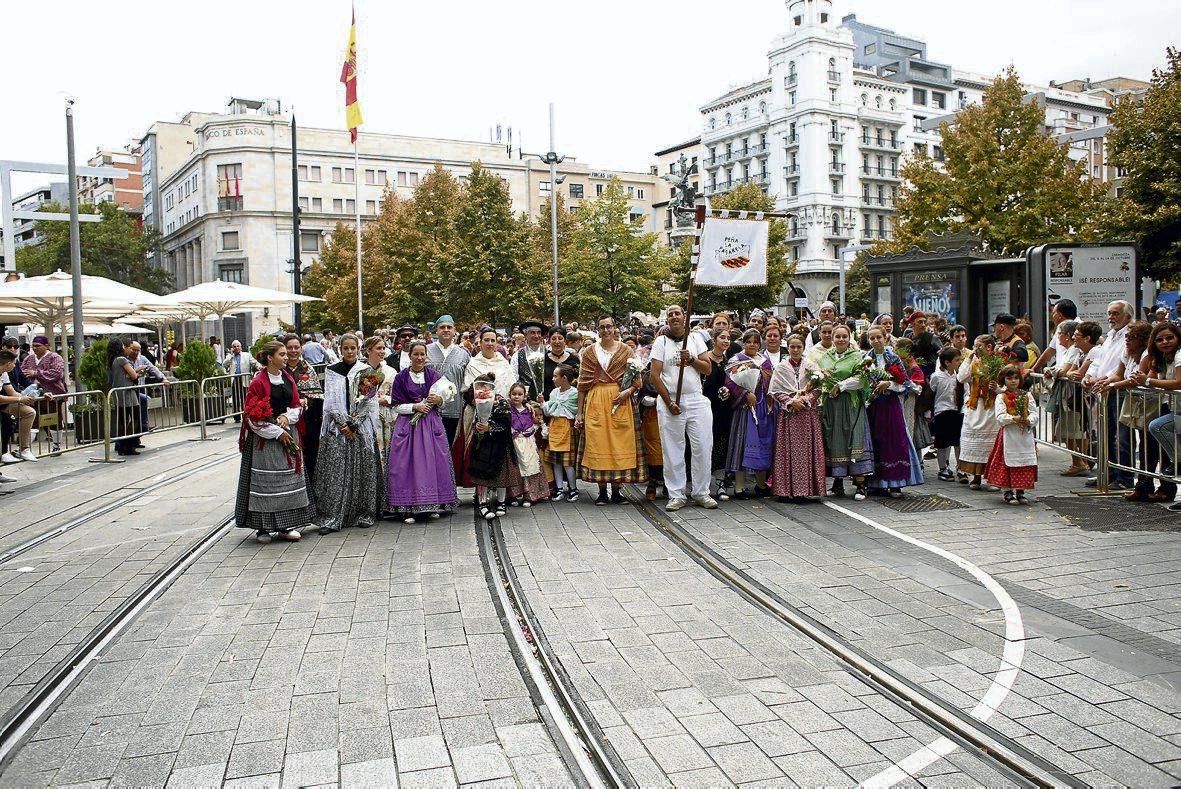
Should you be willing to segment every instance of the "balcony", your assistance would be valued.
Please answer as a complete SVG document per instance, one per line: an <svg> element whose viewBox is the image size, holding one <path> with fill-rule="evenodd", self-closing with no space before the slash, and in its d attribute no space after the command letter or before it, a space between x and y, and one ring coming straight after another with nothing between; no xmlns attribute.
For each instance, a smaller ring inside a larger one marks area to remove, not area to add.
<svg viewBox="0 0 1181 789"><path fill-rule="evenodd" d="M790 179L799 177L800 171L800 167L797 163L792 165L786 165L784 168L784 176Z"/></svg>
<svg viewBox="0 0 1181 789"><path fill-rule="evenodd" d="M891 240L894 238L892 231L884 230L869 230L861 232L861 237L863 241L882 240Z"/></svg>
<svg viewBox="0 0 1181 789"><path fill-rule="evenodd" d="M892 181L899 181L900 177L897 171L886 167L862 167L862 176L872 179Z"/></svg>
<svg viewBox="0 0 1181 789"><path fill-rule="evenodd" d="M896 139L891 140L880 137L876 137L860 136L859 143L861 147L873 148L885 150L900 150L902 144Z"/></svg>
<svg viewBox="0 0 1181 789"><path fill-rule="evenodd" d="M798 78L796 74L792 73L787 76L786 81L786 86L793 86L797 85Z"/></svg>
<svg viewBox="0 0 1181 789"><path fill-rule="evenodd" d="M828 136L829 144L842 144L845 139L845 133L841 132L830 132Z"/></svg>
<svg viewBox="0 0 1181 789"><path fill-rule="evenodd" d="M828 172L832 175L843 175L845 172L845 163L841 162L831 161L828 164Z"/></svg>
<svg viewBox="0 0 1181 789"><path fill-rule="evenodd" d="M715 193L729 191L733 185L733 181L728 180L724 181L719 181L711 185L711 191Z"/></svg>
<svg viewBox="0 0 1181 789"><path fill-rule="evenodd" d="M785 146L790 149L799 146L799 135L793 133L785 136Z"/></svg>
<svg viewBox="0 0 1181 789"><path fill-rule="evenodd" d="M769 145L765 144L760 144L756 145L750 146L750 153L757 156L766 156L769 152Z"/></svg>
<svg viewBox="0 0 1181 789"><path fill-rule="evenodd" d="M715 156L705 159L705 165L708 167L713 167L718 166L723 163L723 158L720 156L715 155Z"/></svg>
<svg viewBox="0 0 1181 789"><path fill-rule="evenodd" d="M803 226L797 226L790 229L789 232L788 239L795 240L805 239L807 236L806 228Z"/></svg>
<svg viewBox="0 0 1181 789"><path fill-rule="evenodd" d="M824 235L826 239L841 240L850 240L853 236L853 229L850 227L834 227L831 225L826 225Z"/></svg>
<svg viewBox="0 0 1181 789"><path fill-rule="evenodd" d="M861 201L864 205L871 206L879 206L888 208L892 208L894 204L893 198L887 197L878 197L862 194Z"/></svg>
<svg viewBox="0 0 1181 789"><path fill-rule="evenodd" d="M840 83L840 72L833 70L828 70L827 73L827 78L829 82L834 83Z"/></svg>

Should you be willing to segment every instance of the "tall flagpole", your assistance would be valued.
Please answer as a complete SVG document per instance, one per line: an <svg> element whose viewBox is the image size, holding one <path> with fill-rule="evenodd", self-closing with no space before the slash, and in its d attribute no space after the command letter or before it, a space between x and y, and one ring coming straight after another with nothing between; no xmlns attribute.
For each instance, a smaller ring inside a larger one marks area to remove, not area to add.
<svg viewBox="0 0 1181 789"><path fill-rule="evenodd" d="M359 334L364 339L363 312L362 261L362 248L361 205L359 191L361 176L358 153L357 143L354 139L354 174L356 221L356 266L358 305L357 326Z"/></svg>

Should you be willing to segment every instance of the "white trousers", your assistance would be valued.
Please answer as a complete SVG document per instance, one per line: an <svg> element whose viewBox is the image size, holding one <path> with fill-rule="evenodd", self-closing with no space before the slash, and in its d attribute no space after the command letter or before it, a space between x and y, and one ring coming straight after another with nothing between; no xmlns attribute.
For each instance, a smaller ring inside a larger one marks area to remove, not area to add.
<svg viewBox="0 0 1181 789"><path fill-rule="evenodd" d="M712 412L709 400L703 395L683 394L680 405L681 413L674 416L660 400L657 405L659 428L664 459L664 474L665 484L670 499L686 499L686 476L685 458L687 442L691 452L693 490L692 499L709 495L711 478L712 436Z"/></svg>

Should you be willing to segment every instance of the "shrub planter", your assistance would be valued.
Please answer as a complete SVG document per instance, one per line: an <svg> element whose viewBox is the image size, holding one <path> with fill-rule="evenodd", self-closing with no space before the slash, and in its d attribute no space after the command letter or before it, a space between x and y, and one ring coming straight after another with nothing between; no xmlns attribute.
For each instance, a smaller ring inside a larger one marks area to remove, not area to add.
<svg viewBox="0 0 1181 789"><path fill-rule="evenodd" d="M220 395L205 395L205 421L220 419L224 420L226 416L226 409L225 398ZM181 401L182 411L182 418L185 423L196 423L200 421L200 410L198 401L196 397L182 397Z"/></svg>

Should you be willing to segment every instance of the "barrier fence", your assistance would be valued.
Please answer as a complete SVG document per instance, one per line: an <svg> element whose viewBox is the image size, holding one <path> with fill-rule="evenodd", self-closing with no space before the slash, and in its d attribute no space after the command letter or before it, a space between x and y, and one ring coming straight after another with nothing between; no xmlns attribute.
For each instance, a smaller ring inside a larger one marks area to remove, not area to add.
<svg viewBox="0 0 1181 789"><path fill-rule="evenodd" d="M144 435L198 426L201 440L208 439L207 427L212 423L223 424L229 419L240 419L243 411L246 390L252 377L250 373L211 376L200 381L168 379L164 382L114 388L106 392L95 390L41 398L36 401L31 441L33 453L38 457L54 456L83 449L92 449L102 444L104 461L111 461L112 455L133 447ZM19 425L6 414L0 416L11 427L10 448L20 449ZM317 376L322 382L325 365L312 365Z"/></svg>

